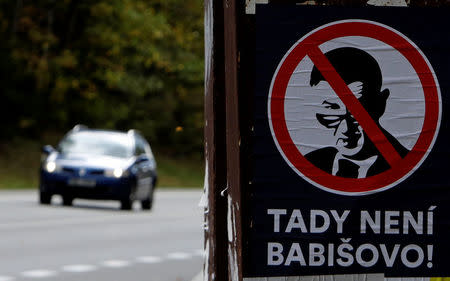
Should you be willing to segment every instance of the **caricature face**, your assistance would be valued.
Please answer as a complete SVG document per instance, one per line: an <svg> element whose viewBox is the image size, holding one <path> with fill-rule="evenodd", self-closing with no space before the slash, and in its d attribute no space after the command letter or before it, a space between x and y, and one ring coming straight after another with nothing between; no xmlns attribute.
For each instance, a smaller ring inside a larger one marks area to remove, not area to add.
<svg viewBox="0 0 450 281"><path fill-rule="evenodd" d="M321 97L322 103L316 114L316 117L320 124L331 130L335 139L335 146L342 155L351 157L357 153L362 149L364 142L364 136L362 128L350 113L344 104L334 92L330 85L325 80L312 87ZM361 98L362 84L361 82L355 82L348 85L358 100Z"/></svg>

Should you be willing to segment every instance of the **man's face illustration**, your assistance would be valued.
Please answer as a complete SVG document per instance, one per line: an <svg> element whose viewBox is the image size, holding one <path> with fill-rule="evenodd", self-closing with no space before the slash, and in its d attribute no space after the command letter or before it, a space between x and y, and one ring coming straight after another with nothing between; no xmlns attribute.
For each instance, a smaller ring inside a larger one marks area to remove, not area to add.
<svg viewBox="0 0 450 281"><path fill-rule="evenodd" d="M381 70L376 60L366 52L357 48L347 47L332 50L324 54L333 66L335 70L340 76L376 124L379 124L379 120L384 113L389 95L389 89L382 90L382 77ZM334 146L338 149L339 153L350 158L368 157L368 153L374 154L371 150L371 142L364 133L361 127L331 87L318 69L314 66L311 72L310 81L310 85L314 90L320 104L313 104L318 110L315 117L321 125L331 130L335 139Z"/></svg>
<svg viewBox="0 0 450 281"><path fill-rule="evenodd" d="M361 127L351 114L343 103L334 92L330 85L326 81L322 81L313 87L321 97L322 102L316 115L316 117L319 123L327 128L332 130L335 141L335 146L342 155L347 156L352 156L358 153L362 148L365 141L363 131ZM362 97L362 82L354 82L348 85L358 100Z"/></svg>

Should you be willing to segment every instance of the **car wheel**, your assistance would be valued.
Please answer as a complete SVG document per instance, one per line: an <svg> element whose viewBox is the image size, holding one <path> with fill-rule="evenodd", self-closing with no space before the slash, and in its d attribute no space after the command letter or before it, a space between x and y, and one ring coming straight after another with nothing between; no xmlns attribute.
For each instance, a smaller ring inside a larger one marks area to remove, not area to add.
<svg viewBox="0 0 450 281"><path fill-rule="evenodd" d="M63 205L66 206L72 206L73 201L74 199L73 197L68 195L64 195L63 198Z"/></svg>
<svg viewBox="0 0 450 281"><path fill-rule="evenodd" d="M132 209L132 205L133 201L130 199L123 199L125 200L121 200L121 210L130 210Z"/></svg>
<svg viewBox="0 0 450 281"><path fill-rule="evenodd" d="M152 209L153 201L153 186L150 191L149 195L147 199L141 201L141 205L142 209L146 210L150 210Z"/></svg>
<svg viewBox="0 0 450 281"><path fill-rule="evenodd" d="M40 191L39 196L39 200L40 204L45 204L47 205L51 203L51 201L52 195L47 192Z"/></svg>

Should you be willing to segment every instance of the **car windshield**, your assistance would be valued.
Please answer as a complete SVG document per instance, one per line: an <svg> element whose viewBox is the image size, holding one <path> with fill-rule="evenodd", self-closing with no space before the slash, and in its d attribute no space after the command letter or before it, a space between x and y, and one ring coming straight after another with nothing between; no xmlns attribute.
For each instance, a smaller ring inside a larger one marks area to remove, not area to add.
<svg viewBox="0 0 450 281"><path fill-rule="evenodd" d="M123 158L130 157L132 153L130 140L128 135L122 133L106 132L77 132L69 135L62 140L58 146L61 153L68 154L85 154L109 156Z"/></svg>

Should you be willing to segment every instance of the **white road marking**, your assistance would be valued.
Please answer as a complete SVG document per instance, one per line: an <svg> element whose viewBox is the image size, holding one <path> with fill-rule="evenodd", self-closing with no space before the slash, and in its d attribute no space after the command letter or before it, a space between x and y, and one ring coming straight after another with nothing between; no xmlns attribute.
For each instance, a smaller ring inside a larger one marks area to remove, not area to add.
<svg viewBox="0 0 450 281"><path fill-rule="evenodd" d="M67 265L62 267L62 270L66 272L77 273L81 273L94 271L98 268L96 266L83 264L75 264L73 265Z"/></svg>
<svg viewBox="0 0 450 281"><path fill-rule="evenodd" d="M137 262L144 263L152 264L154 263L158 263L162 261L163 259L159 257L153 256L141 256L136 258Z"/></svg>
<svg viewBox="0 0 450 281"><path fill-rule="evenodd" d="M22 272L21 275L25 277L32 278L43 278L55 276L58 273L55 271L43 269L37 269L35 270L31 270Z"/></svg>
<svg viewBox="0 0 450 281"><path fill-rule="evenodd" d="M22 272L20 276L31 278L42 278L51 277L57 275L57 271L50 270L44 269L36 269ZM99 268L97 266L85 264L75 264L71 265L66 265L62 267L61 271L75 273L91 272L96 270ZM183 252L174 252L167 254L166 258L173 260L183 260L191 258L195 256L203 256L205 251L198 249L191 253ZM125 260L120 260L117 259L113 260L108 260L101 262L101 266L112 268L120 268L130 266L132 262ZM135 258L136 262L150 264L159 263L165 260L164 258L156 256L141 256ZM13 277L5 276L0 276L0 281L11 281L15 279Z"/></svg>
<svg viewBox="0 0 450 281"><path fill-rule="evenodd" d="M167 256L168 259L180 260L187 259L191 258L192 256L191 254L182 252L176 252L172 253L169 253Z"/></svg>
<svg viewBox="0 0 450 281"><path fill-rule="evenodd" d="M108 260L101 263L101 264L106 267L116 268L120 268L129 266L131 263L129 261L123 260Z"/></svg>

